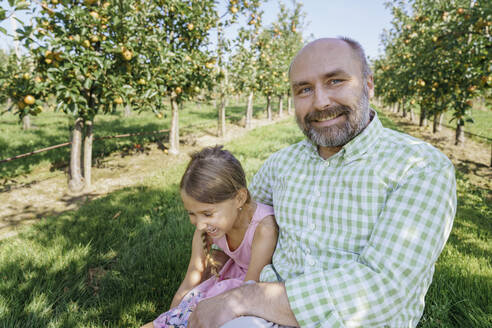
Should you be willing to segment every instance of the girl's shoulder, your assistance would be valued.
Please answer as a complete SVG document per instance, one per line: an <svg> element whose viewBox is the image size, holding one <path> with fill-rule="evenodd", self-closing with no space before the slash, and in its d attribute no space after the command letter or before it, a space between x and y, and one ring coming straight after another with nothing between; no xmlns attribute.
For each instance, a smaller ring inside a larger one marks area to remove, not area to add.
<svg viewBox="0 0 492 328"><path fill-rule="evenodd" d="M255 212L251 221L251 223L258 223L260 222L267 217L272 216L274 215L274 211L273 207L270 206L259 202L256 202L256 208Z"/></svg>

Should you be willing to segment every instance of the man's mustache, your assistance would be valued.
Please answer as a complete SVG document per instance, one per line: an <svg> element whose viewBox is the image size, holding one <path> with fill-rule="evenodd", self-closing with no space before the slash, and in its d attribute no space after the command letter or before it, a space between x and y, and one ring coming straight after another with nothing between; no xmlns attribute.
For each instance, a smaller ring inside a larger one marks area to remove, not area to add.
<svg viewBox="0 0 492 328"><path fill-rule="evenodd" d="M310 122L324 119L330 117L334 116L334 117L338 116L342 114L347 114L351 111L350 107L342 105L338 105L322 111L316 111L306 114L304 119L306 123L310 123Z"/></svg>

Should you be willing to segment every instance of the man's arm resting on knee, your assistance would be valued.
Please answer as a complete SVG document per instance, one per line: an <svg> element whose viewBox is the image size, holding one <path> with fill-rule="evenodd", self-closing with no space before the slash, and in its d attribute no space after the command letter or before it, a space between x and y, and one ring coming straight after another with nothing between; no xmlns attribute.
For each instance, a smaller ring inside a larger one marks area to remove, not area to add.
<svg viewBox="0 0 492 328"><path fill-rule="evenodd" d="M285 287L283 283L256 283L254 284L247 284L206 300L199 303L190 320L193 324L192 327L213 327L222 325L229 321L241 316L254 316L283 325L294 326L299 326L295 317L290 307Z"/></svg>
<svg viewBox="0 0 492 328"><path fill-rule="evenodd" d="M285 287L283 283L268 283L264 283L248 284L231 291L230 300L237 316L254 316L283 325L294 326L298 326L297 321L290 307Z"/></svg>

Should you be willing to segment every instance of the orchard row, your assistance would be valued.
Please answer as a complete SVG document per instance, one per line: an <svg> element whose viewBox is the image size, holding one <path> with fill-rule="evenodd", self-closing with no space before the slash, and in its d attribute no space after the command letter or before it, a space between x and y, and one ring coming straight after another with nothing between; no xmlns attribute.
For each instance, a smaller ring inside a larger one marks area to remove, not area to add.
<svg viewBox="0 0 492 328"><path fill-rule="evenodd" d="M393 4L393 14L392 29L382 36L386 55L374 61L375 89L376 96L387 104L399 104L405 115L409 107L420 106L420 125L425 125L428 118L434 117L434 130L444 111L451 111L456 124L456 145L464 141L464 124L474 122L469 113L474 99L481 96L490 102L492 80L491 72L492 66L491 49L492 41L490 30L492 23L492 7L489 0L455 0L445 1L423 0L410 0Z"/></svg>
<svg viewBox="0 0 492 328"><path fill-rule="evenodd" d="M248 95L248 109L245 115L247 128L251 122L253 97L266 97L268 108L273 96L282 99L289 91L287 74L290 57L302 46L302 13L300 4L291 9L281 4L277 20L267 27L262 22L261 0L147 0L52 0L48 2L10 0L11 10L0 9L0 19L14 19L15 13L21 10L31 14L31 24L24 24L15 32L27 54L12 53L0 65L0 103L9 102L11 111L21 119L41 113L48 97L55 97L56 109L75 117L72 137L69 186L74 191L90 187L91 175L93 123L97 114L112 112L115 106L124 106L141 111L154 111L159 118L161 112L169 108L171 112L170 153L177 153L179 144L178 111L181 102L199 98L217 99L219 115L219 134L225 133L225 107L229 96L233 94Z"/></svg>

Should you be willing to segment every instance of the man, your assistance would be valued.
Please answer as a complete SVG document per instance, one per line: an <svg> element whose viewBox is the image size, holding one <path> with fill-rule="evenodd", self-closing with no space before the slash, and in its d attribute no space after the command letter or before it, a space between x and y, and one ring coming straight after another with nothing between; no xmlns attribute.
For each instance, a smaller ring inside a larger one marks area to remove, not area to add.
<svg viewBox="0 0 492 328"><path fill-rule="evenodd" d="M298 124L308 138L274 154L268 159L254 178L250 188L256 200L272 205L281 231L272 263L261 272L261 283L246 285L199 303L190 323L190 327L222 327L271 327L275 324L306 327L415 327L423 312L425 295L432 280L434 265L450 233L456 208L456 191L453 165L443 154L428 144L407 135L383 128L376 114L369 106L369 99L373 94L373 79L362 49L356 41L343 39L320 39L307 44L291 63L290 78Z"/></svg>

